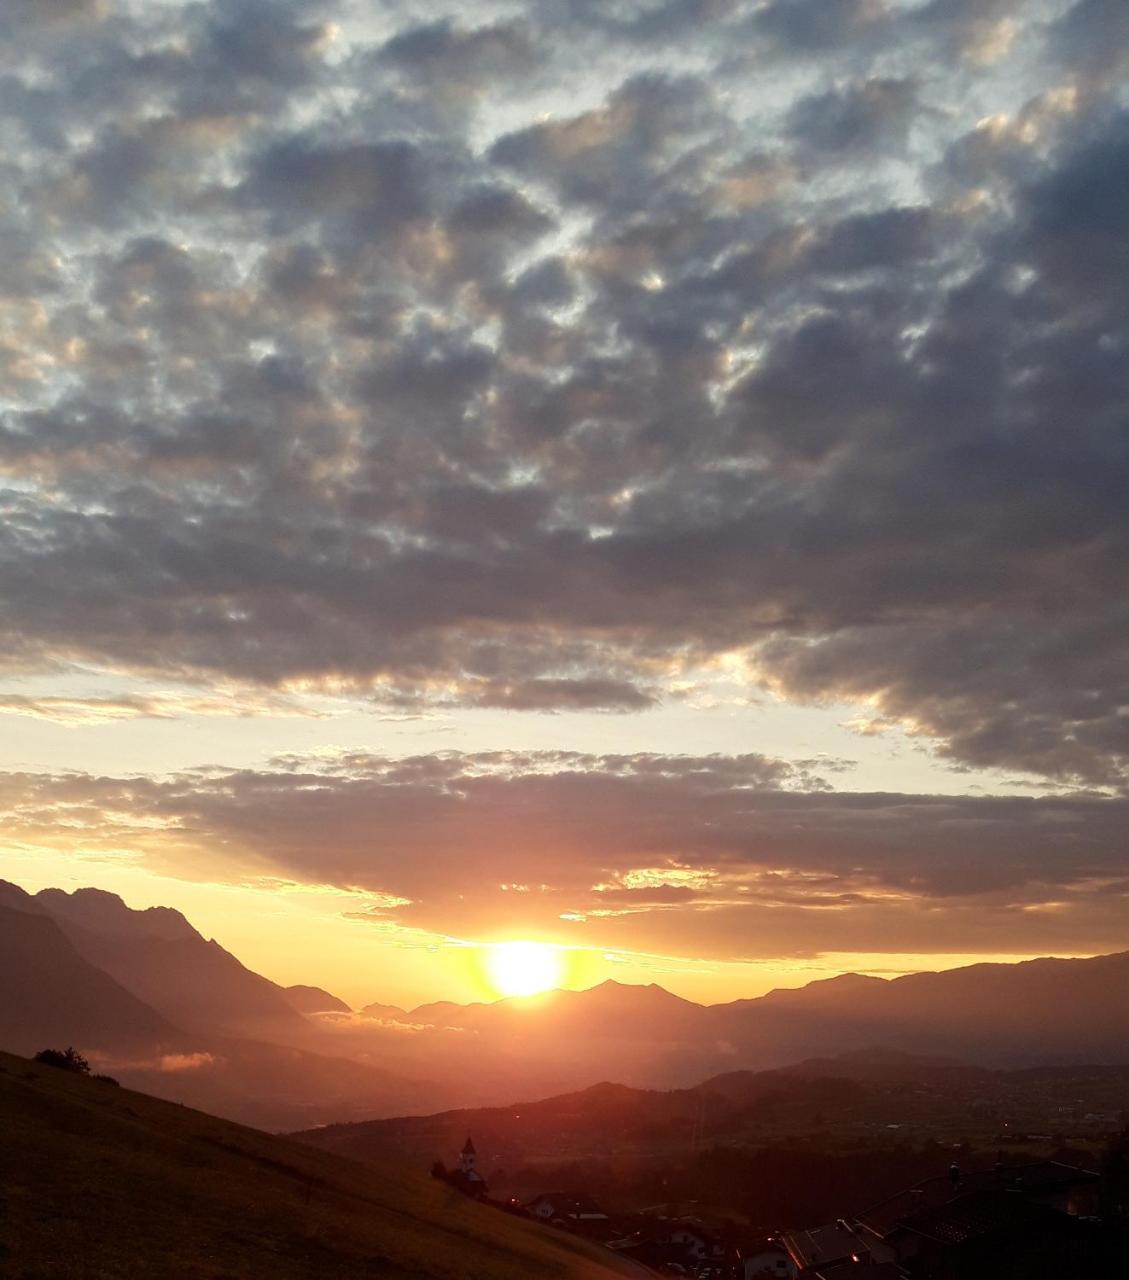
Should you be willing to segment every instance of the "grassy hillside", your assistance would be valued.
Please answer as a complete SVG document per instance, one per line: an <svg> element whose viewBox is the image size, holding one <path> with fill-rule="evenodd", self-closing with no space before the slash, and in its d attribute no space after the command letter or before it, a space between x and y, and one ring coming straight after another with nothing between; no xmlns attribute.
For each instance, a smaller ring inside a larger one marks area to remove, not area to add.
<svg viewBox="0 0 1129 1280"><path fill-rule="evenodd" d="M58 1277L99 1280L158 1275L215 1280L379 1277L383 1280L606 1280L625 1273L613 1259L571 1239L466 1200L443 1184L399 1169L361 1164L110 1085L0 1053L0 1274L18 1280Z"/></svg>

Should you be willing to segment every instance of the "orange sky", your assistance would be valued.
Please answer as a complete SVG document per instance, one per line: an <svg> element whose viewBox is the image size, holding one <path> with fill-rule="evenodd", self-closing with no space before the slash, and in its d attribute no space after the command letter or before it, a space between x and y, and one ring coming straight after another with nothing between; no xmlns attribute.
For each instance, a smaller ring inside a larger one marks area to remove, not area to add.
<svg viewBox="0 0 1129 1280"><path fill-rule="evenodd" d="M120 894L130 907L172 906L182 911L205 936L213 937L253 969L282 984L305 983L324 987L357 1008L376 1001L406 1008L436 1000L475 1001L497 999L502 993L491 979L488 938L456 938L398 929L376 929L371 925L341 918L349 897L329 888L224 885L166 878L125 862L82 862L43 853L0 858L0 875L31 892L47 887L76 888L92 885ZM656 983L685 998L708 1004L759 995L775 987L792 987L850 970L888 976L925 969L949 968L985 960L1012 961L1031 958L1028 954L830 954L786 964L732 963L575 948L561 950L561 986L582 989L611 978L624 983Z"/></svg>

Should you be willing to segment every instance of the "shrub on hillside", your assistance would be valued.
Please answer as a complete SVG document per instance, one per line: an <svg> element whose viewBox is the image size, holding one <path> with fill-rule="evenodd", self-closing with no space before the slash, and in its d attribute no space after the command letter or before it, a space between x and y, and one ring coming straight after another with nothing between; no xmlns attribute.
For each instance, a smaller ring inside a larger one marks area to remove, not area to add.
<svg viewBox="0 0 1129 1280"><path fill-rule="evenodd" d="M41 1051L35 1055L34 1062L83 1075L90 1075L91 1071L89 1061L73 1047L68 1047L64 1050L46 1049Z"/></svg>

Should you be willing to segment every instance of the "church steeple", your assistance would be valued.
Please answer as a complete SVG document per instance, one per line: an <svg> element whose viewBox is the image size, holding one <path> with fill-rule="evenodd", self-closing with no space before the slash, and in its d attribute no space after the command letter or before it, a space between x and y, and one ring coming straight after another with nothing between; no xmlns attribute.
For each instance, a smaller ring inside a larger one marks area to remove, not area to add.
<svg viewBox="0 0 1129 1280"><path fill-rule="evenodd" d="M472 1140L469 1135L460 1154L460 1170L467 1175L474 1173L475 1169L476 1150Z"/></svg>

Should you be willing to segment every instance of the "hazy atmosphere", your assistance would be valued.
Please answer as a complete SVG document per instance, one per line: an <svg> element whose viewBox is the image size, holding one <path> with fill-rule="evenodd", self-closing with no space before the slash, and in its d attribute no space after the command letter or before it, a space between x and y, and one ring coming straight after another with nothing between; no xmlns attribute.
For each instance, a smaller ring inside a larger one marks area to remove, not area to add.
<svg viewBox="0 0 1129 1280"><path fill-rule="evenodd" d="M1129 948L1129 240L1129 7L1121 0L667 0L656 3L32 3L7 5L0 49L0 876L27 889L100 885L135 907L172 906L277 983L320 983L353 1003L491 999L516 988L482 948L516 939L557 945L542 985L648 981L709 1004L856 969L887 975L984 959L1090 955Z"/></svg>

